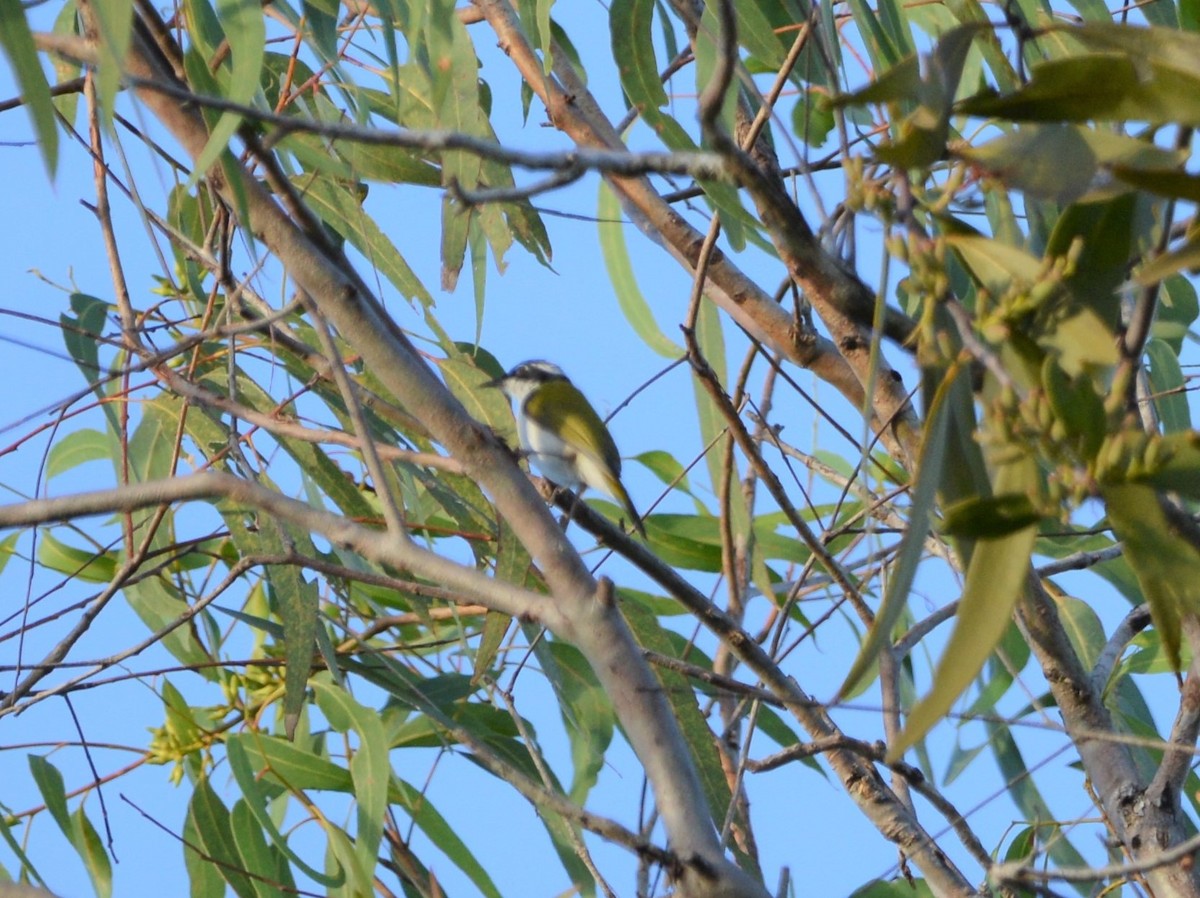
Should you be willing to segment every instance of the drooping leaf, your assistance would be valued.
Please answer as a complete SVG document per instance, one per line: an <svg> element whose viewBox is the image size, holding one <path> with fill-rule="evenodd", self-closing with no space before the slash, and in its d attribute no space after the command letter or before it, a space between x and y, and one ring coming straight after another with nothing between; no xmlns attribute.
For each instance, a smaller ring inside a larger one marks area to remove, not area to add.
<svg viewBox="0 0 1200 898"><path fill-rule="evenodd" d="M257 898L285 898L296 893L295 883L289 867L281 854L273 851L244 801L237 801L229 817L230 836L238 857L240 868L250 875Z"/></svg>
<svg viewBox="0 0 1200 898"><path fill-rule="evenodd" d="M1175 669L1180 669L1181 622L1184 615L1200 613L1200 547L1185 539L1171 520L1152 487L1131 483L1110 482L1102 486L1108 517L1141 584L1143 595L1150 607L1154 623Z"/></svg>
<svg viewBox="0 0 1200 898"><path fill-rule="evenodd" d="M358 196L344 186L328 179L304 179L298 188L322 219L367 258L370 264L378 269L406 299L428 305L432 303L432 297L394 244L365 211Z"/></svg>
<svg viewBox="0 0 1200 898"><path fill-rule="evenodd" d="M97 430L87 428L67 434L52 445L47 461L46 474L47 480L90 461L111 458L113 447L108 436Z"/></svg>
<svg viewBox="0 0 1200 898"><path fill-rule="evenodd" d="M976 541L972 552L954 629L935 671L931 690L909 713L902 736L889 749L889 756L895 758L920 739L944 716L977 674L1008 626L1012 611L1029 575L1029 561L1036 534L1036 526L1029 525L1004 536ZM999 495L1031 490L1037 475L1030 461L1019 461L1001 467L993 489Z"/></svg>
<svg viewBox="0 0 1200 898"><path fill-rule="evenodd" d="M246 748L249 735L236 734L226 740L226 750L230 769L246 803L254 818L276 848L307 876L326 887L338 887L343 881L343 876L336 874L327 876L307 862L293 850L271 816L268 805L271 796L260 784Z"/></svg>
<svg viewBox="0 0 1200 898"><path fill-rule="evenodd" d="M1190 411L1186 393L1186 382L1175 351L1163 340L1152 338L1147 342L1146 351L1149 363L1148 372L1153 390L1154 403L1165 433L1177 433L1191 430Z"/></svg>
<svg viewBox="0 0 1200 898"><path fill-rule="evenodd" d="M195 845L205 856L199 861L214 868L239 898L258 898L253 882L243 871L242 863L234 843L229 812L207 779L202 779L194 788L188 811L188 819L193 823L191 829L199 841Z"/></svg>
<svg viewBox="0 0 1200 898"><path fill-rule="evenodd" d="M602 182L600 189L598 209L598 227L602 253L619 306L635 332L650 349L665 357L678 359L683 353L682 347L667 337L658 326L649 303L641 292L634 274L625 239L623 215L620 205L611 189Z"/></svg>
<svg viewBox="0 0 1200 898"><path fill-rule="evenodd" d="M37 139L40 152L49 175L53 179L56 172L58 157L58 137L55 111L47 78L38 58L32 32L26 19L21 0L0 0L0 46L4 51L12 68Z"/></svg>
<svg viewBox="0 0 1200 898"><path fill-rule="evenodd" d="M890 641L895 627L907 606L907 602L930 528L936 498L949 445L946 434L949 416L944 405L950 385L948 381L940 387L936 398L926 417L926 428L918 461L916 486L913 490L908 523L885 594L871 627L856 658L839 689L838 696L852 695L860 685L865 673L877 661L880 650Z"/></svg>
<svg viewBox="0 0 1200 898"><path fill-rule="evenodd" d="M385 813L387 806L387 787L391 770L383 727L378 715L361 704L343 688L331 684L326 677L320 676L312 680L318 704L331 725L340 732L355 731L360 740L350 764L357 805L355 851L359 863L365 871L374 869L376 853L382 840Z"/></svg>

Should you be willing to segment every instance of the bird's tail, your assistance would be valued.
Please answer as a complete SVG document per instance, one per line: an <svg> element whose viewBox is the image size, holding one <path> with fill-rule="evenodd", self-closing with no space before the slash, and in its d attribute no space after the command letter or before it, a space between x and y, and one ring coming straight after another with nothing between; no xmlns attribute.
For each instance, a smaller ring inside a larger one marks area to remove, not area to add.
<svg viewBox="0 0 1200 898"><path fill-rule="evenodd" d="M614 498L618 500L629 516L634 527L644 540L647 536L643 523L628 493L619 479L612 477L609 481L609 489Z"/></svg>

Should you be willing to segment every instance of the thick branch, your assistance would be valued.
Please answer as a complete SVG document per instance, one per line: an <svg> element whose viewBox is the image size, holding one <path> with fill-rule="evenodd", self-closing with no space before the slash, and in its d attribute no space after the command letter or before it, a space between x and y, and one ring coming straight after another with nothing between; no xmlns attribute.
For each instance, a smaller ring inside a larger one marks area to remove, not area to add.
<svg viewBox="0 0 1200 898"><path fill-rule="evenodd" d="M1149 867L1144 876L1155 895L1200 896L1200 887L1188 863L1158 864L1159 855L1166 849L1182 844L1188 835L1177 797L1150 791L1128 746L1102 735L1114 732L1114 722L1065 634L1051 599L1036 576L1031 571L1023 601L1018 604L1017 619L1039 661L1068 732L1079 751L1086 772L1099 799L1107 821L1135 864Z"/></svg>
<svg viewBox="0 0 1200 898"><path fill-rule="evenodd" d="M315 532L378 563L390 565L455 589L492 609L517 617L546 622L543 614L555 604L544 596L495 579L479 570L454 563L411 542L394 540L386 533L360 525L347 518L311 506L244 479L220 472L206 472L174 478L137 483L112 489L30 501L0 507L0 528L28 527L94 515L128 512L182 501L226 499Z"/></svg>

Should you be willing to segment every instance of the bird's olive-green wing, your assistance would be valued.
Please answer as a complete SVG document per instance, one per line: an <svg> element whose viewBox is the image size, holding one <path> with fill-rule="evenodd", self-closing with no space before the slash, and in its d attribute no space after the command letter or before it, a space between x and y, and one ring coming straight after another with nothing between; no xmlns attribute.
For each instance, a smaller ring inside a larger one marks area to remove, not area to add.
<svg viewBox="0 0 1200 898"><path fill-rule="evenodd" d="M621 459L616 446L604 423L579 390L566 380L555 380L544 384L530 395L524 406L525 414L536 423L556 433L570 445L602 461L619 477L621 466Z"/></svg>

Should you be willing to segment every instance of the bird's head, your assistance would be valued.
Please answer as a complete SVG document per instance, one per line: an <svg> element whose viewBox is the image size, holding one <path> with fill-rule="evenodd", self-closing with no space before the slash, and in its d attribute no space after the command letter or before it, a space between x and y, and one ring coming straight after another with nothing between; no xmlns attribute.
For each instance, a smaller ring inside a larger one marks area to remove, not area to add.
<svg viewBox="0 0 1200 898"><path fill-rule="evenodd" d="M553 381L564 381L568 380L561 368L550 362L543 360L530 360L518 364L502 377L488 382L483 386L499 388L509 397L519 402L539 387Z"/></svg>

